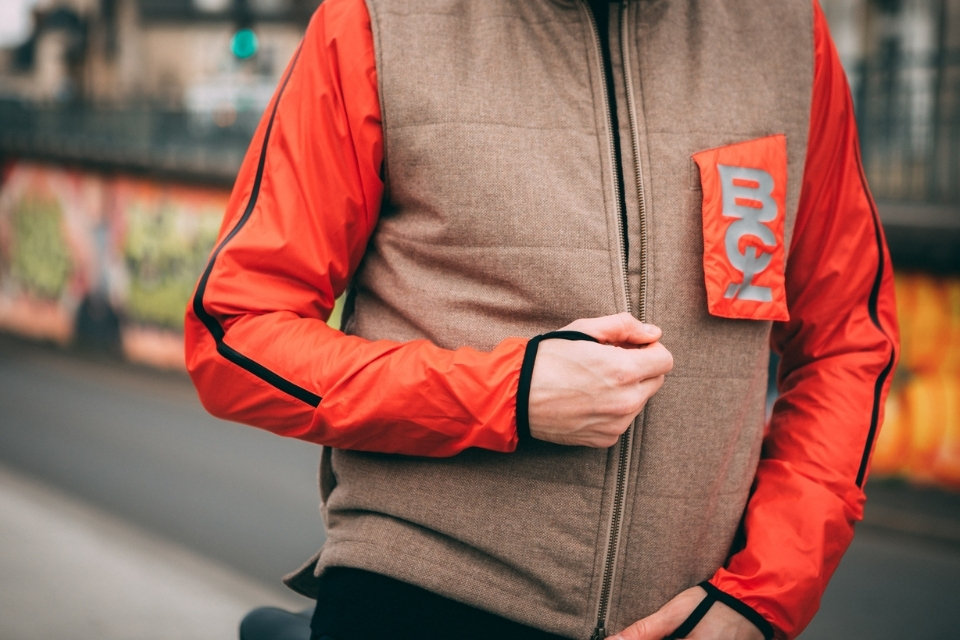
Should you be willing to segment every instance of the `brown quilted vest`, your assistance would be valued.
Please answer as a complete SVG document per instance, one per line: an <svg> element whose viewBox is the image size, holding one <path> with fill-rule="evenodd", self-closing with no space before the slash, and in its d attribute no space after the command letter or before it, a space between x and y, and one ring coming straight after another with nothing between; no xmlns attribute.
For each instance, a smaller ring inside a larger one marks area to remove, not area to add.
<svg viewBox="0 0 960 640"><path fill-rule="evenodd" d="M381 218L354 283L347 332L373 339L428 339L443 347L489 349L507 336L534 336L576 320L628 310L663 329L663 342L674 355L675 369L620 444L606 451L527 441L512 455L475 450L441 460L325 449L321 465L321 493L328 538L318 557L288 582L309 595L314 574L336 564L373 570L553 633L586 640L600 623L611 634L656 610L675 594L711 576L729 554L761 452L770 322L722 319L708 315L704 286L700 179L691 153L782 132L787 140L786 247L794 224L804 164L813 74L812 10L810 0L644 0L611 5L609 34L619 132L610 132L600 42L583 0L366 0L372 19L383 120L387 188ZM619 135L627 230L619 212L613 133Z"/></svg>

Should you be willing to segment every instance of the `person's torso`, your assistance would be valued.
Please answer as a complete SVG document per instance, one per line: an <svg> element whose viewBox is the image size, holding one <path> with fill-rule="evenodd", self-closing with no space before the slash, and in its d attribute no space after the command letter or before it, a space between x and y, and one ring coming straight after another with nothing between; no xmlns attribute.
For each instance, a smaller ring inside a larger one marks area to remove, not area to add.
<svg viewBox="0 0 960 640"><path fill-rule="evenodd" d="M376 571L553 633L586 639L602 619L611 633L652 612L677 593L712 575L730 553L759 457L766 394L769 321L715 318L708 313L704 281L700 178L692 153L776 134L786 134L787 166L785 244L788 248L804 165L813 69L812 16L810 1L631 1L611 6L609 35L613 86L607 89L600 44L586 1L569 0L366 0L372 19L384 132L386 192L381 218L352 286L345 331L371 339L428 339L443 347L489 349L508 336L532 336L583 318L628 311L663 328L663 342L673 354L676 368L619 445L605 451L524 441L512 455L472 450L446 460L325 450L320 476L328 537L317 567L344 565ZM613 100L620 131L610 131L609 100Z"/></svg>

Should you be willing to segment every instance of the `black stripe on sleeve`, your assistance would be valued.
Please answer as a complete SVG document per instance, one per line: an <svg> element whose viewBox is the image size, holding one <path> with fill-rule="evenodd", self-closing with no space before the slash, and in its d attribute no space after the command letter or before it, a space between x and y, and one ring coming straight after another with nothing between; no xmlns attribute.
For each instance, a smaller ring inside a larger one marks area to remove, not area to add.
<svg viewBox="0 0 960 640"><path fill-rule="evenodd" d="M255 178L249 200L243 214L235 226L213 252L201 277L192 304L194 313L200 319L216 342L217 352L228 360L282 391L314 407L319 405L322 397L289 381L227 345L224 341L225 331L216 318L207 311L203 305L203 297L217 257L227 243L236 236L249 219L256 206L260 191L265 165L266 153L279 103L299 58L300 49L298 49L291 63L290 68L277 94L264 135Z"/></svg>
<svg viewBox="0 0 960 640"><path fill-rule="evenodd" d="M895 361L895 351L890 337L883 328L879 319L878 306L879 294L885 269L884 243L878 213L868 187L860 155L859 144L856 149L860 180L872 214L878 253L878 268L868 301L868 308L871 320L875 326L891 344L891 351L889 361L880 374L875 384L870 426L856 479L857 487L862 488L866 475L871 451L879 426L880 404L885 383L893 368Z"/></svg>
<svg viewBox="0 0 960 640"><path fill-rule="evenodd" d="M563 339L577 341L587 341L598 342L593 336L577 331L555 331L533 337L528 341L521 366L516 401L516 420L518 439L523 440L531 439L529 420L529 398L532 375L540 342L547 339Z"/></svg>

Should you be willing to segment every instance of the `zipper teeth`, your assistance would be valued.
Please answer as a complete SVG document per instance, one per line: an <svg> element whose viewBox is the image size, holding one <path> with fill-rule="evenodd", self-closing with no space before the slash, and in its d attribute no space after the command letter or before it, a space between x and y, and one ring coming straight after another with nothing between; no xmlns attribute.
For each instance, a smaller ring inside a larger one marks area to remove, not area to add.
<svg viewBox="0 0 960 640"><path fill-rule="evenodd" d="M604 569L603 579L599 604L597 625L598 629L605 627L613 576L615 565L616 551L619 540L620 528L623 512L623 505L626 482L626 471L629 460L631 426L621 435L618 467L610 534Z"/></svg>
<svg viewBox="0 0 960 640"><path fill-rule="evenodd" d="M598 606L597 624L592 638L602 638L605 634L606 619L609 602L623 511L623 506L631 439L631 426L622 435L619 442L620 447L609 538L608 541ZM586 10L591 25L596 46L601 56L601 80L605 98L604 102L611 153L615 153L615 143L614 136L620 133L613 130L613 123L610 102L611 97L603 61L603 51L598 24L591 8L586 5ZM619 236L621 242L620 253L624 295L627 311L631 309L631 303L628 279L628 259L624 249L627 231L621 214L625 209L624 197L620 190L617 176L613 176L614 190L619 211L617 216ZM623 171L619 157L614 164L614 171Z"/></svg>
<svg viewBox="0 0 960 640"><path fill-rule="evenodd" d="M647 270L645 266L647 255L647 227L646 223L644 189L642 173L638 130L632 78L627 71L628 51L628 37L627 16L628 6L626 2L622 3L621 23L621 40L622 62L624 68L625 88L634 159L635 174L638 193L638 213L640 228L640 244L639 251L641 263L640 276L640 294L638 313L640 321L646 321L646 310L645 305L647 286Z"/></svg>

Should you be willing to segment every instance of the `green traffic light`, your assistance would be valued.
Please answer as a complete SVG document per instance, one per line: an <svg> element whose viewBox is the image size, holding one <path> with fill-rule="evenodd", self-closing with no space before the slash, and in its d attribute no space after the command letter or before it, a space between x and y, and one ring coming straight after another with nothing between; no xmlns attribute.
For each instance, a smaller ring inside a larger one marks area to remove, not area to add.
<svg viewBox="0 0 960 640"><path fill-rule="evenodd" d="M245 59L249 58L257 53L258 47L258 40L256 35L251 29L240 29L232 37L230 45L231 51L236 58Z"/></svg>

